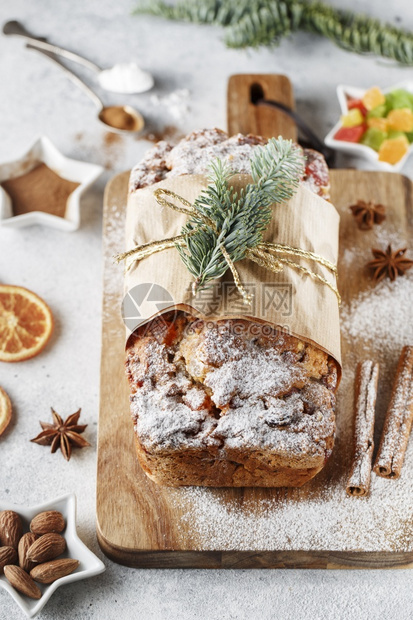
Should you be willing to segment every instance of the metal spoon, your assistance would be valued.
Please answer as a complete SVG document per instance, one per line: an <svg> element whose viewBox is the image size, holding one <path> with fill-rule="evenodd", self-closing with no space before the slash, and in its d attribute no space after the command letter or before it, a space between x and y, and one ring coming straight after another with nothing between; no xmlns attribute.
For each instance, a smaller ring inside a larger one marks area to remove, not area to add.
<svg viewBox="0 0 413 620"><path fill-rule="evenodd" d="M64 57L79 63L88 68L96 72L103 71L100 67L91 61L75 53L50 43L44 38L37 37L25 29L25 28L20 22L13 20L5 23L3 27L3 33L6 35L17 35L25 38L34 43L35 47Z"/></svg>
<svg viewBox="0 0 413 620"><path fill-rule="evenodd" d="M111 130L117 133L139 133L144 127L144 120L141 114L135 109L129 105L119 106L105 106L102 101L91 88L87 85L74 73L69 69L51 52L30 44L26 44L27 48L32 49L47 57L61 68L70 79L85 92L98 108L98 119L106 128L110 127Z"/></svg>
<svg viewBox="0 0 413 620"><path fill-rule="evenodd" d="M41 37L37 37L31 33L18 21L14 20L5 23L3 27L3 33L8 36L13 35L20 36L30 41L34 47L43 51L50 52L57 55L78 63L95 72L98 76L98 80L102 88L109 90L115 90L106 85L107 80L102 79L112 71L112 68L107 69L103 69L93 62L76 53L56 45L49 43L46 38ZM154 83L151 75L144 72L146 79L141 85L140 89L132 92L142 92L151 89ZM128 95L133 91L127 91ZM118 89L114 92L120 92Z"/></svg>

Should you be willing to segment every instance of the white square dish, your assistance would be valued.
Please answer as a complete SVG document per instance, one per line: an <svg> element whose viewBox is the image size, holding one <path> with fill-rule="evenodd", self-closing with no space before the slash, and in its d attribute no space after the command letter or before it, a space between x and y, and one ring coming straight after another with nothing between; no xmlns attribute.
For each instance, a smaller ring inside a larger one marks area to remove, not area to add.
<svg viewBox="0 0 413 620"><path fill-rule="evenodd" d="M336 124L327 135L324 140L325 144L329 147L352 155L361 157L373 164L373 168L384 171L397 172L401 170L410 154L413 152L413 144L411 144L407 153L395 164L379 161L377 152L370 147L363 144L338 140L333 137L342 125L340 119ZM336 88L342 116L348 113L348 99L358 99L362 98L367 89L352 86L340 85ZM413 81L405 81L381 90L385 95L397 89L404 89L413 95Z"/></svg>
<svg viewBox="0 0 413 620"><path fill-rule="evenodd" d="M80 184L69 196L64 218L46 212L36 211L14 216L10 197L0 184L0 226L17 228L37 224L47 225L62 230L71 231L78 230L80 223L80 198L88 187L104 172L102 166L70 159L62 154L47 137L43 136L35 141L22 157L12 162L0 164L0 183L7 180L27 173L40 163L44 163L58 175L73 182Z"/></svg>
<svg viewBox="0 0 413 620"><path fill-rule="evenodd" d="M76 528L76 498L73 493L42 504L30 507L15 505L0 499L0 511L7 510L13 510L21 516L25 530L29 532L29 525L34 516L41 512L49 510L57 510L61 512L66 522L66 528L62 534L66 540L67 548L62 557L69 557L79 560L80 564L74 572L53 582L49 585L37 584L42 592L42 596L39 600L31 599L20 593L10 585L4 575L0 575L0 587L9 593L20 607L27 617L34 618L43 608L52 595L60 586L100 574L105 571L105 566L101 560L87 548L77 535Z"/></svg>

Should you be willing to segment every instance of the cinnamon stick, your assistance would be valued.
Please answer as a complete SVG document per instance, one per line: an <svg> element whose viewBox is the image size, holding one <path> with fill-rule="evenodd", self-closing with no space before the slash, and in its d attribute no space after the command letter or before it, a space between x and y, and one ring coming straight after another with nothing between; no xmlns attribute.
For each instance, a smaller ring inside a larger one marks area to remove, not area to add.
<svg viewBox="0 0 413 620"><path fill-rule="evenodd" d="M379 365L367 359L357 365L355 384L355 401L354 408L355 416L354 439L354 452L351 473L346 486L347 493L352 496L364 496L368 494L370 485L372 460L374 445L373 438L376 400L379 369Z"/></svg>
<svg viewBox="0 0 413 620"><path fill-rule="evenodd" d="M373 469L377 475L388 478L399 478L413 421L413 346L405 346L402 351L397 369L390 402L386 416L379 449Z"/></svg>

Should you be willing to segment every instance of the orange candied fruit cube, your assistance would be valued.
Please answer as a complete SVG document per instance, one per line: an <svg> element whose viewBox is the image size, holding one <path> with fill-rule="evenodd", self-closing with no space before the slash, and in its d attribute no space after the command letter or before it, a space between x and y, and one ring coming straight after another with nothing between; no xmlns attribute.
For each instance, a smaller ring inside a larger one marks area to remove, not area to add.
<svg viewBox="0 0 413 620"><path fill-rule="evenodd" d="M402 158L409 150L409 142L405 136L400 136L400 137L384 140L381 145L379 149L378 156L379 161L388 162L386 163L394 164L398 163Z"/></svg>
<svg viewBox="0 0 413 620"><path fill-rule="evenodd" d="M365 107L368 111L372 110L378 106L385 103L385 97L381 90L377 87L372 87L367 91L362 98L362 102Z"/></svg>
<svg viewBox="0 0 413 620"><path fill-rule="evenodd" d="M409 108L401 108L399 109L394 109L389 112L387 119L389 129L394 130L400 131L409 132L413 131L413 111Z"/></svg>
<svg viewBox="0 0 413 620"><path fill-rule="evenodd" d="M379 130L386 133L388 131L388 127L387 118L377 118L373 117L368 119L367 118L367 123L368 127L371 127Z"/></svg>

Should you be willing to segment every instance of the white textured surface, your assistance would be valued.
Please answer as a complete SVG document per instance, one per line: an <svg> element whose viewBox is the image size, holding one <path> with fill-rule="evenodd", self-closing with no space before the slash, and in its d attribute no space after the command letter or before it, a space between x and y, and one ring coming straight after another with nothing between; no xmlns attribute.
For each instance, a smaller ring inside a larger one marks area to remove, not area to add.
<svg viewBox="0 0 413 620"><path fill-rule="evenodd" d="M25 50L21 39L0 37L0 161L14 160L39 133L46 133L64 154L112 167L82 201L82 225L77 233L65 233L39 227L0 231L0 281L28 286L44 297L53 309L57 324L52 344L40 357L19 365L0 365L0 383L9 393L16 411L13 426L0 441L0 495L15 503L34 504L70 491L78 497L78 534L107 563L107 571L99 577L62 588L53 596L40 617L48 620L79 619L219 619L275 618L348 619L407 619L413 616L412 571L263 571L137 570L121 567L105 559L97 545L94 526L96 453L94 447L75 453L70 463L27 440L39 432L38 419L48 420L51 404L64 415L82 407L87 437L95 447L98 412L101 284L101 217L103 184L113 173L130 167L139 159L150 143L132 138L105 145L105 132L95 119L94 105L42 56ZM16 0L0 4L0 21L17 18L37 34L49 35L52 40L82 53L103 66L133 60L155 75L156 90L141 95L127 96L103 93L105 102L128 102L139 107L155 130L174 123L184 132L204 126L224 126L227 76L237 72L276 72L288 74L293 82L299 110L322 137L335 124L339 110L334 89L338 83L387 86L407 78L412 69L391 67L371 58L355 56L333 47L329 42L302 33L284 41L279 49L244 52L224 49L219 30L184 24L171 24L154 18L129 16L134 1L82 0ZM413 17L410 1L333 0L336 6L354 7L398 23L413 29ZM162 106L152 106L151 93L164 97L178 88L190 88L190 113L178 121ZM6 593L0 591L0 618L18 620L23 616ZM360 165L356 161L342 158L341 165ZM413 161L404 170L413 177Z"/></svg>

